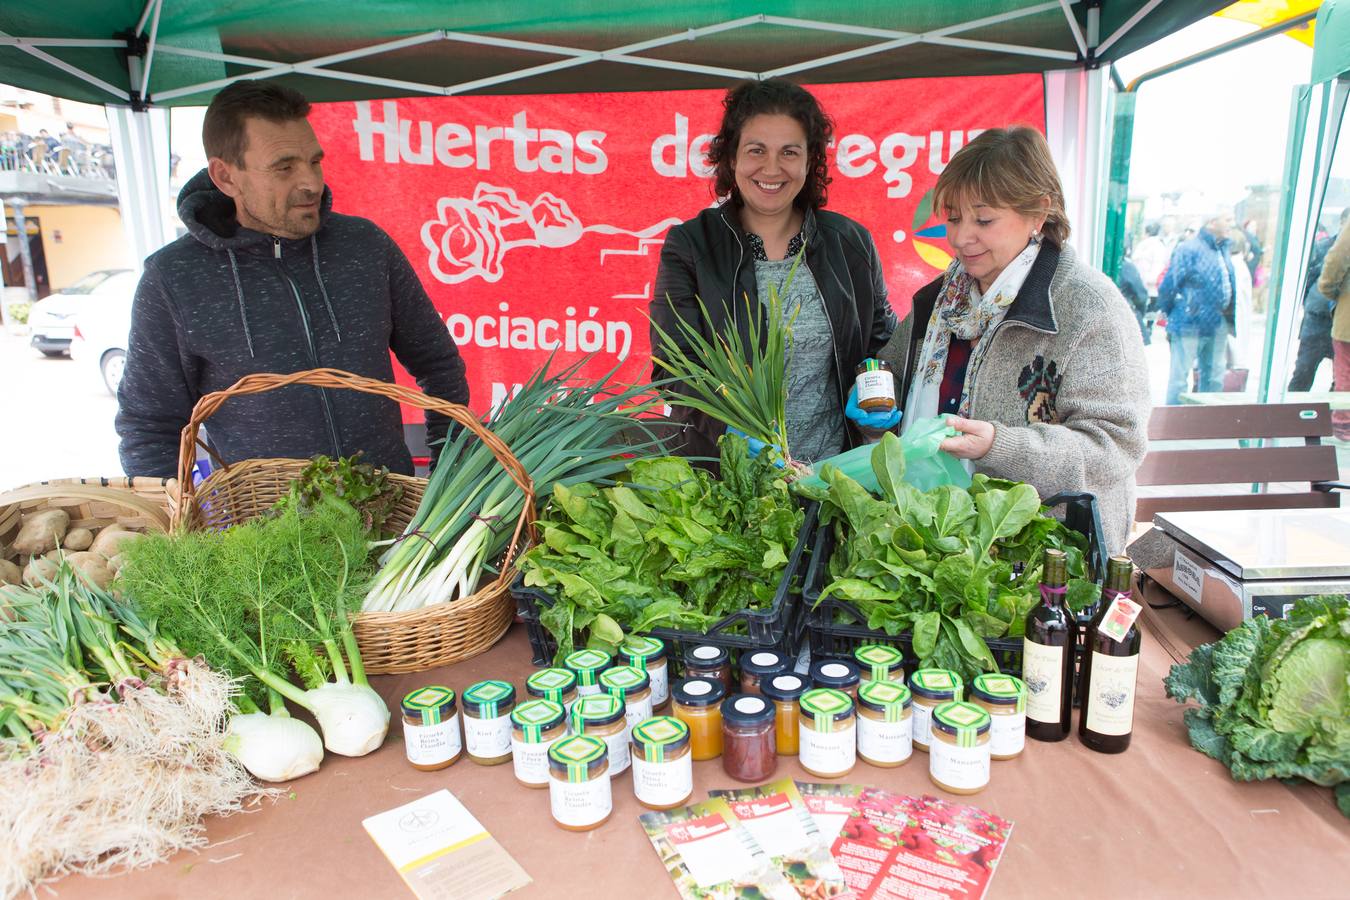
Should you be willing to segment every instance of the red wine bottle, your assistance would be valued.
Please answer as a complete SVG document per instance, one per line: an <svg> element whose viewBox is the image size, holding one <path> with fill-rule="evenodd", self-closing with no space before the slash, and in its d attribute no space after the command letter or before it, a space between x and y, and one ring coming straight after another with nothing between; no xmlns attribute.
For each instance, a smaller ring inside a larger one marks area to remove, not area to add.
<svg viewBox="0 0 1350 900"><path fill-rule="evenodd" d="M1128 748L1131 738L1141 637L1137 619L1142 608L1130 598L1134 567L1128 557L1116 556L1109 560L1101 608L1086 629L1084 659L1081 678L1082 709L1079 726L1079 738L1085 746L1102 753L1120 753Z"/></svg>
<svg viewBox="0 0 1350 900"><path fill-rule="evenodd" d="M1026 735L1042 741L1061 741L1069 734L1071 726L1076 620L1065 603L1067 588L1067 559L1062 551L1048 548L1044 553L1040 600L1028 613L1025 624L1022 677L1027 687L1026 714Z"/></svg>

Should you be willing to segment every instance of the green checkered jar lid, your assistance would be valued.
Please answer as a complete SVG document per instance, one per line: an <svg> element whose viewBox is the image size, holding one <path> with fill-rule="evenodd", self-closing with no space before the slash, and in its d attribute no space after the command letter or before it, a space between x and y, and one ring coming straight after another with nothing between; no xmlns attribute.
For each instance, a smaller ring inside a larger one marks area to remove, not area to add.
<svg viewBox="0 0 1350 900"><path fill-rule="evenodd" d="M855 710L852 698L841 690L822 688L804 692L799 701L799 707L802 714L808 715L818 720L823 719L835 721L844 721L853 715Z"/></svg>
<svg viewBox="0 0 1350 900"><path fill-rule="evenodd" d="M662 716L647 719L633 728L630 738L636 752L647 762L658 763L678 754L690 745L690 732L687 724L675 717Z"/></svg>
<svg viewBox="0 0 1350 900"><path fill-rule="evenodd" d="M546 668L530 675L525 683L529 695L561 703L565 696L576 688L576 675L570 670L563 668Z"/></svg>
<svg viewBox="0 0 1350 900"><path fill-rule="evenodd" d="M624 699L633 694L637 694L650 687L650 678L645 671L631 666L617 666L600 673L600 685L604 691Z"/></svg>
<svg viewBox="0 0 1350 900"><path fill-rule="evenodd" d="M596 737L584 735L575 735L555 741L548 750L549 767L551 771L562 779L573 783L586 781L599 775L602 768L608 759L608 747L604 740Z"/></svg>
<svg viewBox="0 0 1350 900"><path fill-rule="evenodd" d="M952 701L939 706L934 710L931 724L933 729L956 737L958 746L974 746L978 735L987 733L990 729L992 720L988 712L974 704L958 701Z"/></svg>
<svg viewBox="0 0 1350 900"><path fill-rule="evenodd" d="M510 717L513 727L521 731L529 742L539 742L543 733L563 724L565 720L565 713L562 705L553 701L538 699L521 704L513 710Z"/></svg>
<svg viewBox="0 0 1350 900"><path fill-rule="evenodd" d="M1014 707L1019 711L1025 711L1026 687L1021 679L1009 675L990 673L978 675L973 681L972 696L992 705Z"/></svg>
<svg viewBox="0 0 1350 900"><path fill-rule="evenodd" d="M585 733L589 730L607 725L625 718L625 702L613 694L604 693L586 696L578 700L572 707L572 729L578 733Z"/></svg>
<svg viewBox="0 0 1350 900"><path fill-rule="evenodd" d="M466 713L482 719L494 719L509 713L515 701L515 688L509 683L497 680L487 680L475 684L465 691L462 697L462 703Z"/></svg>
<svg viewBox="0 0 1350 900"><path fill-rule="evenodd" d="M568 654L564 659L564 666L576 674L578 684L585 686L597 685L599 673L608 668L612 662L612 658L608 653L587 648Z"/></svg>
<svg viewBox="0 0 1350 900"><path fill-rule="evenodd" d="M902 671L903 655L898 649L887 645L872 644L859 647L854 651L854 660L861 668L865 677L874 680L889 680L896 676L897 672Z"/></svg>
<svg viewBox="0 0 1350 900"><path fill-rule="evenodd" d="M871 710L884 713L902 710L912 705L911 692L905 685L884 680L864 682L859 689L859 705Z"/></svg>
<svg viewBox="0 0 1350 900"><path fill-rule="evenodd" d="M631 635L619 647L617 653L619 660L627 664L644 670L654 663L666 656L666 646L662 640L644 635Z"/></svg>
<svg viewBox="0 0 1350 900"><path fill-rule="evenodd" d="M960 699L963 686L962 678L953 671L945 669L926 668L917 670L911 675L909 687L915 696L938 700Z"/></svg>
<svg viewBox="0 0 1350 900"><path fill-rule="evenodd" d="M401 702L401 709L404 717L420 719L422 725L435 725L449 719L455 712L456 698L453 690L443 686L427 686L411 692L405 696Z"/></svg>

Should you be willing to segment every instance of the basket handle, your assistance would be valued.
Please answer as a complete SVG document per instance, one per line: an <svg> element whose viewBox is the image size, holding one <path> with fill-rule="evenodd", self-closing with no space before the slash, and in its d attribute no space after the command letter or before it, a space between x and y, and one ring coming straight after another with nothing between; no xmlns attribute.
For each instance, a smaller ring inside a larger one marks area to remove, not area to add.
<svg viewBox="0 0 1350 900"><path fill-rule="evenodd" d="M72 483L40 483L0 493L0 507L33 500L68 499L99 501L117 505L145 516L160 532L168 532L170 525L170 517L162 507L129 491L121 490L95 485Z"/></svg>
<svg viewBox="0 0 1350 900"><path fill-rule="evenodd" d="M179 502L173 509L173 527L181 527L194 501L196 489L191 476L200 426L230 398L262 393L297 384L326 388L345 389L381 396L418 408L443 414L472 431L491 451L513 482L522 490L525 500L510 547L518 545L520 537L534 523L534 494L532 480L506 444L484 426L467 407L442 400L404 386L367 378L337 369L320 368L285 375L261 373L247 375L227 389L205 395L196 404L189 420L181 434L178 472ZM507 575L508 567L503 565L502 576Z"/></svg>

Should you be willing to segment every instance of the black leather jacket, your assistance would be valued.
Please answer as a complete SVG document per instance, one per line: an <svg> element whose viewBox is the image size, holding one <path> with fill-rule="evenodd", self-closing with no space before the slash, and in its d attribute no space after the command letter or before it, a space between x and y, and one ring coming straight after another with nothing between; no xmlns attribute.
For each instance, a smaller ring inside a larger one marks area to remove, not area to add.
<svg viewBox="0 0 1350 900"><path fill-rule="evenodd" d="M764 307L758 303L753 251L730 203L702 211L698 216L670 230L662 248L650 316L668 334L679 337L676 316L697 326L708 340L734 326L748 346L747 304L762 317ZM876 246L868 230L847 217L825 210L807 210L802 227L806 263L821 292L832 329L841 410L859 362L877 353L890 338L896 324ZM683 454L717 457L716 441L726 427L697 411L676 407L671 417L685 426ZM651 336L654 356L659 356L660 339L654 328ZM696 298L701 298L709 313L703 318ZM654 379L669 377L654 365Z"/></svg>

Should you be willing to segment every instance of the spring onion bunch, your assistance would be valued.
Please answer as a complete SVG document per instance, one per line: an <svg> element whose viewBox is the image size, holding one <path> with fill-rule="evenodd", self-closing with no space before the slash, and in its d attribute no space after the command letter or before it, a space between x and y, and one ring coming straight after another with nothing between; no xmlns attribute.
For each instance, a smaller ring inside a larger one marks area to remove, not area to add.
<svg viewBox="0 0 1350 900"><path fill-rule="evenodd" d="M486 445L465 429L445 445L414 519L380 557L381 568L363 606L364 611L407 611L471 596L484 575L495 575L492 566L508 548L525 496ZM646 431L646 441L624 446L621 433L642 426L634 416L652 409L651 385L618 389L609 385L616 369L594 382L581 382L580 373L586 358L549 377L545 366L492 416L486 426L507 445L531 478L541 500L556 483L573 484L607 478L624 470L626 461L618 454L665 453L662 441Z"/></svg>
<svg viewBox="0 0 1350 900"><path fill-rule="evenodd" d="M40 882L74 871L94 874L161 861L178 850L205 844L201 817L235 811L257 790L237 760L225 750L224 724L236 687L228 676L184 657L171 639L117 598L80 580L64 563L51 581L29 588L0 588L0 837L0 898L33 891Z"/></svg>
<svg viewBox="0 0 1350 900"><path fill-rule="evenodd" d="M782 287L770 284L763 312L753 308L747 295L745 301L748 343L733 325L711 339L705 338L694 324L677 315L674 334L651 322L660 344L653 354L653 362L670 375L671 388L663 393L667 403L695 410L780 450L784 459L790 461L786 419L786 374L791 352L792 328L798 309L786 310L783 298L800 266L804 249L797 256ZM711 320L705 303L697 298L703 322ZM735 322L729 307L727 322Z"/></svg>

